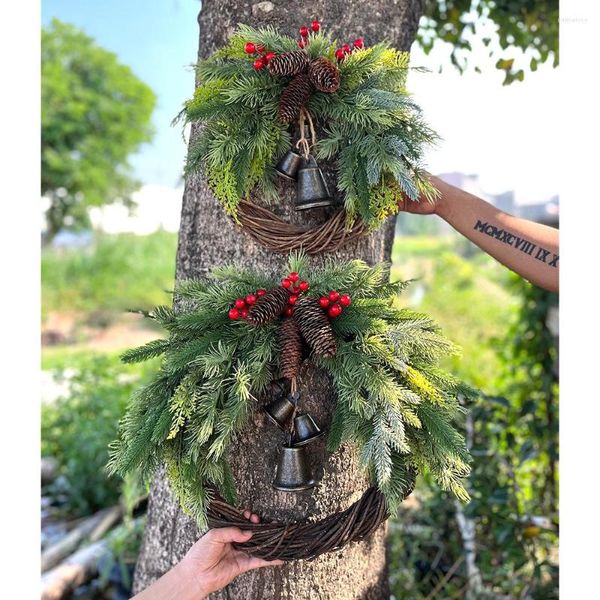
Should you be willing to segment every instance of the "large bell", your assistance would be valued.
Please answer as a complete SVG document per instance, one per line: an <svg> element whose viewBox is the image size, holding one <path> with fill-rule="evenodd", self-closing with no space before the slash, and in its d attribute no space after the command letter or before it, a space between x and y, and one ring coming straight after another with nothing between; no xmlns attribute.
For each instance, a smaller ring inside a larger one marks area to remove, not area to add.
<svg viewBox="0 0 600 600"><path fill-rule="evenodd" d="M302 156L290 149L282 158L275 167L275 169L279 175L289 179L296 179L297 173L302 163Z"/></svg>
<svg viewBox="0 0 600 600"><path fill-rule="evenodd" d="M330 196L326 182L321 171L313 157L309 155L308 159L303 159L302 165L297 174L297 193L295 209L301 210L318 207L330 206L333 202Z"/></svg>
<svg viewBox="0 0 600 600"><path fill-rule="evenodd" d="M291 395L286 397L277 397L268 404L263 407L264 410L269 418L279 427L283 430L287 430L296 410L296 404L294 400L294 396Z"/></svg>
<svg viewBox="0 0 600 600"><path fill-rule="evenodd" d="M323 435L325 431L321 431L313 419L309 414L300 414L294 418L294 433L292 437L292 447L300 447L305 445L317 438Z"/></svg>
<svg viewBox="0 0 600 600"><path fill-rule="evenodd" d="M315 486L316 482L312 477L310 467L306 456L304 447L297 447L283 446L280 455L275 478L272 483L274 488L283 491L299 491L309 489Z"/></svg>

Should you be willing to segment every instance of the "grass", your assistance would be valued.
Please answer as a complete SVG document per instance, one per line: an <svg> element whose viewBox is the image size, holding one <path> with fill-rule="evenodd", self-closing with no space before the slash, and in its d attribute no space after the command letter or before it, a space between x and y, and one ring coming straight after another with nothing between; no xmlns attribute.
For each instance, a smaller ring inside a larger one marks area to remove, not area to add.
<svg viewBox="0 0 600 600"><path fill-rule="evenodd" d="M513 294L508 283L509 275L505 268L474 247L465 247L461 239L453 235L441 237L426 237L420 236L397 238L393 250L392 277L396 279L416 279L401 297L401 301L410 307L430 314L441 327L446 335L463 349L462 356L450 358L444 366L458 376L489 393L495 393L500 365L496 340L502 338L518 304L518 299Z"/></svg>
<svg viewBox="0 0 600 600"><path fill-rule="evenodd" d="M118 313L131 308L141 308L148 309L155 305L167 302L170 297L164 293L173 287L177 234L160 231L146 236L138 236L131 234L107 235L98 234L93 248L63 250L45 249L42 256L42 289L44 317L51 311L92 313L102 311Z"/></svg>

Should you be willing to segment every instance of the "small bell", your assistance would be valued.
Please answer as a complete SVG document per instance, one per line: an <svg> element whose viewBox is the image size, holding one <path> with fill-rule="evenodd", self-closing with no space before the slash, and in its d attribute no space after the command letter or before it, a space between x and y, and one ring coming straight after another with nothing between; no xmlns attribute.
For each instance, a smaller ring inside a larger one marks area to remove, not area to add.
<svg viewBox="0 0 600 600"><path fill-rule="evenodd" d="M319 429L319 428L313 419L309 414L300 414L294 418L294 433L292 437L292 447L301 447L311 442L324 434L326 432Z"/></svg>
<svg viewBox="0 0 600 600"><path fill-rule="evenodd" d="M263 408L269 418L279 427L284 431L289 428L289 425L296 410L295 395L292 394L286 397L277 397Z"/></svg>
<svg viewBox="0 0 600 600"><path fill-rule="evenodd" d="M295 180L299 169L303 159L301 155L290 149L282 158L275 167L278 174L285 178Z"/></svg>
<svg viewBox="0 0 600 600"><path fill-rule="evenodd" d="M312 477L310 467L306 456L304 447L293 447L283 445L281 451L275 477L272 483L273 487L281 491L299 491L309 489L315 486L316 482Z"/></svg>
<svg viewBox="0 0 600 600"><path fill-rule="evenodd" d="M326 182L321 171L313 157L309 155L308 159L303 159L302 167L298 170L297 177L297 193L295 210L302 210L312 208L329 206L333 204Z"/></svg>

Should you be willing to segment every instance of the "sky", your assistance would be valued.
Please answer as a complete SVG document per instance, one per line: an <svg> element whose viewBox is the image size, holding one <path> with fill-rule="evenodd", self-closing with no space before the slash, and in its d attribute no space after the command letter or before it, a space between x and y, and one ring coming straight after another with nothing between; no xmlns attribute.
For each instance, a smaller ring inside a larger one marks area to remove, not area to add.
<svg viewBox="0 0 600 600"><path fill-rule="evenodd" d="M411 56L412 65L431 69L425 73L414 71L409 75L408 87L424 111L425 117L443 139L438 146L427 154L427 167L433 173L457 171L478 175L482 189L490 195L513 189L517 203L539 202L558 192L560 149L555 124L561 116L558 93L559 71L548 65L526 74L525 81L502 87L502 74L493 67L494 60L486 60L483 46L476 50L483 72L459 74L447 61L447 50L440 44L428 57L414 44ZM77 25L104 47L112 51L155 91L159 102L152 118L156 133L153 142L144 146L132 160L136 175L145 184L142 192L153 199L164 192L182 187L181 172L186 149L180 126L172 127L170 122L193 91L194 75L190 65L195 62L198 40L197 14L201 3L197 0L163 0L159 2L103 0L42 0L42 20L45 25L54 17ZM447 66L439 74L438 67L444 62Z"/></svg>

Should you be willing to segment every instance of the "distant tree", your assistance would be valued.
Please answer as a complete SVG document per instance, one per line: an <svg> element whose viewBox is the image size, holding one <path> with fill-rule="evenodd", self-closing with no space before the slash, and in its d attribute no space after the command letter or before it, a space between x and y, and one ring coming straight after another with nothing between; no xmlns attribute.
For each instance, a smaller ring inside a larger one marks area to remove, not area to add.
<svg viewBox="0 0 600 600"><path fill-rule="evenodd" d="M479 71L479 65L473 62L472 42L477 39L490 49L489 56L496 58L496 68L505 72L504 85L523 80L526 70L536 71L538 65L552 59L555 67L558 63L559 0L428 0L425 4L424 17L421 21L417 39L427 54L438 39L450 44L450 62L462 72L470 65Z"/></svg>
<svg viewBox="0 0 600 600"><path fill-rule="evenodd" d="M49 241L63 228L81 228L89 225L88 208L118 202L129 204L131 194L140 184L132 178L127 157L144 142L150 141L153 133L150 122L156 99L152 90L135 76L130 68L118 62L116 55L98 46L93 39L73 26L54 19L49 27L42 30L42 194L51 201L47 213L47 230L45 241Z"/></svg>

